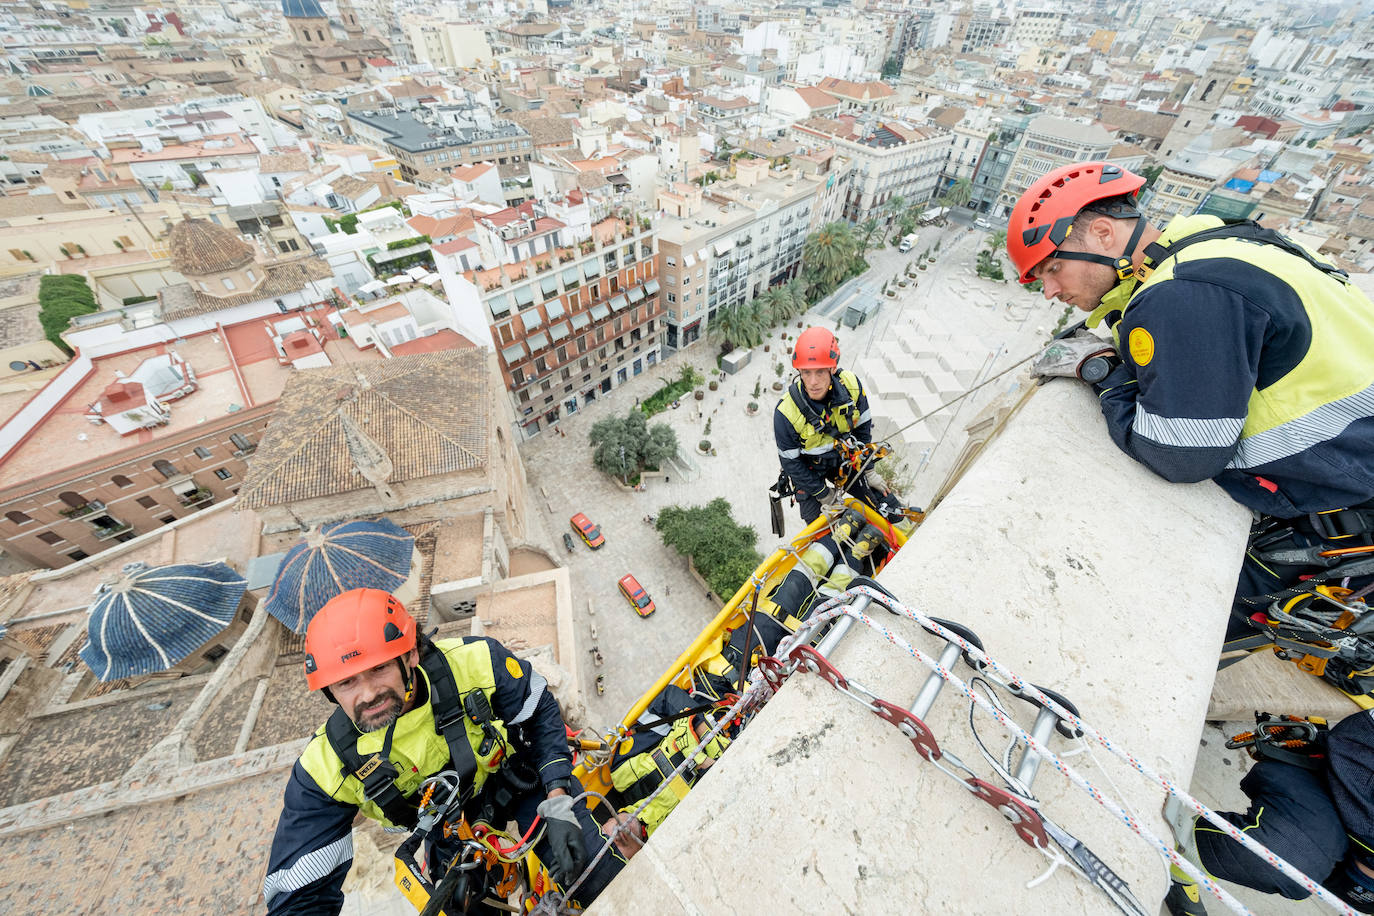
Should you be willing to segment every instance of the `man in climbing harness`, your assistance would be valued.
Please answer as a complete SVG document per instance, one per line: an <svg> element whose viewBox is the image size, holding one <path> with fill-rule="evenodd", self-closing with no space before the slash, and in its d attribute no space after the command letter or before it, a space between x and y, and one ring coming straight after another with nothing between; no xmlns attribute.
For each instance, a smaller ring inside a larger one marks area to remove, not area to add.
<svg viewBox="0 0 1374 916"><path fill-rule="evenodd" d="M1246 813L1221 812L1221 816L1362 913L1374 913L1374 711L1362 711L1346 718L1328 730L1324 721L1257 713L1256 729L1228 740L1228 748L1245 748L1256 761L1240 784L1251 803ZM1179 851L1212 876L1290 899L1304 899L1309 892L1207 821L1198 819L1185 829ZM1166 907L1173 916L1201 916L1205 913L1198 886L1175 865Z"/></svg>
<svg viewBox="0 0 1374 916"><path fill-rule="evenodd" d="M784 476L790 483L804 523L808 524L821 515L823 503L842 502L844 491L877 509L887 500L897 508L880 476L869 466L856 473L847 473L844 463L847 442L849 450L872 443L871 417L867 397L856 374L838 368L840 349L834 334L821 327L809 327L797 337L791 365L799 372L777 405L774 414L774 436ZM844 477L843 491L831 485Z"/></svg>
<svg viewBox="0 0 1374 916"><path fill-rule="evenodd" d="M339 913L343 905L342 886L353 857L351 826L358 812L394 828L413 829L418 815L417 790L425 779L443 771L457 772L465 816L501 828L513 818L525 834L538 815L545 831L535 850L563 888L576 880L604 840L584 807L572 800L581 789L573 779L561 709L540 675L494 640L478 637L432 641L417 634L417 623L393 595L374 589L354 589L331 599L310 622L306 636L305 674L310 690L319 690L337 706L327 723L318 729L291 771L262 889L269 914ZM576 891L576 900L586 906L624 864L621 857L609 853Z"/></svg>
<svg viewBox="0 0 1374 916"><path fill-rule="evenodd" d="M1206 215L1175 217L1162 230L1149 226L1135 204L1145 179L1108 162L1089 162L1054 169L1031 185L1012 210L1006 247L1023 283L1042 282L1045 294L1089 313L1088 325L1109 324L1112 342L1087 334L1052 343L1040 361L1042 373L1075 376L1094 382L1111 438L1127 453L1171 482L1213 480L1233 498L1258 513L1238 586L1230 639L1256 638L1248 620L1277 601L1310 590L1299 578L1359 588L1374 568L1374 305L1337 268L1281 235L1249 221L1228 223ZM1332 659L1323 676L1352 694L1366 694L1374 685L1356 666Z"/></svg>

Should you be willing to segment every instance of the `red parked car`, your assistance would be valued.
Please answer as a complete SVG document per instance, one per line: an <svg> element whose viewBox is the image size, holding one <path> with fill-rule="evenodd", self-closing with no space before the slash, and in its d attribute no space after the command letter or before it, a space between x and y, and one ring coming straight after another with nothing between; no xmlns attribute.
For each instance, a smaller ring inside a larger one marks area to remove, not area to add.
<svg viewBox="0 0 1374 916"><path fill-rule="evenodd" d="M584 513L577 513L571 517L570 522L573 528L587 545L593 549L599 548L604 544L605 540L598 527L590 521Z"/></svg>
<svg viewBox="0 0 1374 916"><path fill-rule="evenodd" d="M639 616L647 617L653 614L656 609L654 603L646 591L638 582L633 575L627 574L618 581L619 590Z"/></svg>

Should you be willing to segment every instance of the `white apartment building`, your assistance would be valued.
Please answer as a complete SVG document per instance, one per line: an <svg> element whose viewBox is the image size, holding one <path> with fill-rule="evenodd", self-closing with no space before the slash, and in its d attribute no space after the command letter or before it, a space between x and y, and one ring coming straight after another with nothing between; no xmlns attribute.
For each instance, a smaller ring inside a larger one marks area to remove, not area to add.
<svg viewBox="0 0 1374 916"><path fill-rule="evenodd" d="M800 272L802 247L830 175L806 175L793 168L770 170L765 159L741 159L736 164L736 178L704 187L693 184L679 184L658 194L659 207L666 215L658 218L659 273L665 329L664 344L669 350L688 346L705 334L719 309L746 303L767 289L795 277Z"/></svg>
<svg viewBox="0 0 1374 916"><path fill-rule="evenodd" d="M1057 167L1076 162L1106 159L1116 142L1107 130L1097 123L1088 124L1048 115L1041 115L1030 121L1010 166L1000 192L998 202L1008 212L1024 191L1037 179Z"/></svg>
<svg viewBox="0 0 1374 916"><path fill-rule="evenodd" d="M941 128L926 126L919 127L898 119L880 119L870 116L861 120L844 119L836 120L815 118L793 125L788 135L805 149L828 145L853 162L852 182L842 214L842 218L858 223L880 215L883 205L900 195L909 205L928 201L935 196L954 135Z"/></svg>

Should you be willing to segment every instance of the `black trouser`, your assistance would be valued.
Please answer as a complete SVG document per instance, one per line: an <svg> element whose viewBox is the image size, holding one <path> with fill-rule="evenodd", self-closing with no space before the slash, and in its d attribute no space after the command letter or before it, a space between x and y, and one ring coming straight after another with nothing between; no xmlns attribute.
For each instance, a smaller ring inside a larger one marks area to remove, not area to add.
<svg viewBox="0 0 1374 916"><path fill-rule="evenodd" d="M901 506L893 495L886 496L868 486L861 478L850 481L845 488L847 493L877 511L886 503L888 510L887 515L894 520L901 518ZM809 524L821 515L821 504L816 495L798 490L794 494L804 524Z"/></svg>
<svg viewBox="0 0 1374 916"><path fill-rule="evenodd" d="M1348 856L1374 862L1367 851L1374 848L1374 719L1367 711L1346 718L1332 729L1327 740L1327 756L1316 771L1287 763L1261 758L1243 779L1240 786L1252 802L1245 813L1220 812L1222 817L1318 882L1323 884ZM1298 900L1308 896L1307 890L1286 877L1210 823L1199 819L1193 831L1201 864L1211 875L1268 893Z"/></svg>

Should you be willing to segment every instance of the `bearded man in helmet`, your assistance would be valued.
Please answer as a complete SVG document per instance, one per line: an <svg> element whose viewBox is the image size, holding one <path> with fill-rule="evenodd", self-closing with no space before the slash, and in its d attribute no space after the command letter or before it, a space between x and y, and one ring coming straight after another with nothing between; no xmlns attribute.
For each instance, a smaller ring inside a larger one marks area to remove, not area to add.
<svg viewBox="0 0 1374 916"><path fill-rule="evenodd" d="M269 914L339 914L343 905L342 886L352 861L351 825L359 812L394 828L413 829L418 817L418 790L425 779L446 770L457 772L463 814L501 829L513 819L523 835L538 816L545 831L535 850L564 889L576 880L604 840L585 807L573 801L580 788L573 778L562 714L543 677L497 642L483 636L432 641L418 634L415 620L390 593L372 589L353 589L332 599L310 620L305 641L307 685L338 705L328 721L318 729L292 769L271 850L263 892ZM585 907L622 867L624 859L613 851L587 876L575 897Z"/></svg>

